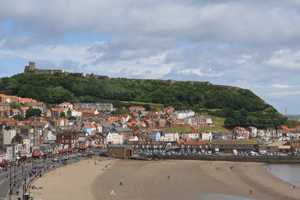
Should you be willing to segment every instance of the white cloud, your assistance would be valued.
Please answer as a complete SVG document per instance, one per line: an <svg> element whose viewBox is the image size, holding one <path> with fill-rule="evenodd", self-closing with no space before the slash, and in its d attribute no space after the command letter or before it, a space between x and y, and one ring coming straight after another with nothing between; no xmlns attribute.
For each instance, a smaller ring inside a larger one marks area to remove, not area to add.
<svg viewBox="0 0 300 200"><path fill-rule="evenodd" d="M247 55L242 55L242 59L237 60L236 62L239 64L243 64L250 60L252 57L253 56Z"/></svg>
<svg viewBox="0 0 300 200"><path fill-rule="evenodd" d="M267 61L264 63L266 64L277 67L282 68L291 68L291 69L300 67L299 57L300 55L300 51L292 51L289 49L282 49L280 50L275 52L271 58Z"/></svg>
<svg viewBox="0 0 300 200"><path fill-rule="evenodd" d="M0 51L0 59L37 61L37 68L52 67L63 68L63 70L88 73L103 74L118 77L160 78L182 80L198 80L209 81L215 84L231 85L253 89L263 98L274 97L278 98L282 95L297 94L297 91L283 91L297 88L300 70L299 54L300 34L300 5L298 1L246 1L227 0L221 1L213 1L177 0L165 1L155 0L151 1L129 0L120 1L110 0L96 1L68 0L40 1L36 0L28 1L15 0L2 2L0 8L0 22L11 20L13 27L9 27L10 32L1 26ZM84 35L110 35L109 40L102 42L88 42L64 43L64 37L69 34ZM2 69L10 67L1 65ZM175 44L190 44L180 46Z"/></svg>
<svg viewBox="0 0 300 200"><path fill-rule="evenodd" d="M272 96L276 96L291 95L296 95L300 94L300 91L288 91L284 92L276 92L268 93L268 95Z"/></svg>
<svg viewBox="0 0 300 200"><path fill-rule="evenodd" d="M274 84L269 87L278 88L284 88L282 89L288 88L292 88L296 86L284 85L278 84Z"/></svg>

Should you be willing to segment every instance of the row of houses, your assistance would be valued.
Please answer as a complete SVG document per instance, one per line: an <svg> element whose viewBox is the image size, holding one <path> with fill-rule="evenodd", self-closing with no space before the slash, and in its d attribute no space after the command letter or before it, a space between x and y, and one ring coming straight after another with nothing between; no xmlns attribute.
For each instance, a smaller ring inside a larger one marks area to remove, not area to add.
<svg viewBox="0 0 300 200"><path fill-rule="evenodd" d="M210 150L216 147L229 152L234 148L240 148L246 150L255 150L257 149L253 141L261 142L259 141L268 137L289 136L297 137L300 129L290 129L284 126L277 130L272 128L264 129L257 129L254 127L236 127L233 132L229 131L198 131L199 126L205 126L210 127L213 123L210 118L203 116L196 116L193 110L176 111L171 106L153 111L147 111L143 106L132 106L128 109L129 113L117 116L111 116L105 112L99 112L97 105L91 104L72 104L68 102L64 102L53 108L48 109L41 107L43 111L42 117L31 118L23 121L19 121L9 117L0 117L0 146L2 150L13 148L12 146L20 144L16 152L28 152L32 153L32 149L45 144L50 145L55 150L67 149L82 150L89 148L105 148L109 145L131 145L132 149L143 147L164 149L170 146L179 149ZM189 128L191 130L184 133L179 133L166 130L173 127ZM32 104L37 102L27 102ZM217 145L216 141L220 141Z"/></svg>

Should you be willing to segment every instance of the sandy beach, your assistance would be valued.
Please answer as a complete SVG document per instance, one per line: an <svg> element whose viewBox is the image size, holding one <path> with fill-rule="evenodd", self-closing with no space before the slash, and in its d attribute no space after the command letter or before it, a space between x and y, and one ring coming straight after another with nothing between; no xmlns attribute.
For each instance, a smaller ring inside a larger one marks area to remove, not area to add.
<svg viewBox="0 0 300 200"><path fill-rule="evenodd" d="M227 194L235 196L252 199L299 199L300 188L293 189L291 185L273 176L261 167L261 163L245 163L223 162L193 161L176 161L168 160L166 161L149 162L145 161L119 161L112 166L111 170L99 176L92 184L92 194L95 199L173 199L232 199L232 196L228 198ZM116 195L109 195L113 189ZM122 187L118 182L123 181Z"/></svg>
<svg viewBox="0 0 300 200"><path fill-rule="evenodd" d="M91 189L92 183L95 178L107 171L109 171L109 168L114 164L115 160L104 158L101 159L102 161L98 158L95 166L94 161L92 158L88 160L81 160L80 162L71 164L65 167L61 167L46 174L42 177L36 180L32 185L34 185L37 187L43 187L43 189L30 189L30 195L35 198L39 198L45 200L69 200L83 199L87 200L94 199L92 196Z"/></svg>
<svg viewBox="0 0 300 200"><path fill-rule="evenodd" d="M233 199L233 195L237 199L284 199L286 200L299 199L300 188L293 189L292 185L281 180L268 173L266 170L261 167L262 163L245 163L223 162L195 161L176 161L172 160L158 161L104 160L95 166L91 159L89 164L87 160L76 164L69 165L65 168L60 168L37 180L33 185L44 188L40 190L31 190L31 195L35 198L40 198L45 200L56 199L126 199L222 199ZM101 170L110 163L108 170ZM116 195L111 195L112 189ZM124 185L119 185L121 180Z"/></svg>

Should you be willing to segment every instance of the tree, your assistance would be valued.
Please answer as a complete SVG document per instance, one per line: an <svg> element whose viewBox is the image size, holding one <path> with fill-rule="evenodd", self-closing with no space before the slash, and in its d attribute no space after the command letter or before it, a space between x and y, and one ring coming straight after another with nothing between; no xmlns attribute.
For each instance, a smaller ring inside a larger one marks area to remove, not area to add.
<svg viewBox="0 0 300 200"><path fill-rule="evenodd" d="M112 115L115 116L122 115L128 113L128 110L126 109L118 109L116 110L111 112Z"/></svg>
<svg viewBox="0 0 300 200"><path fill-rule="evenodd" d="M10 107L14 109L18 108L19 106L19 105L16 101L12 101L14 102L10 103Z"/></svg>
<svg viewBox="0 0 300 200"><path fill-rule="evenodd" d="M68 120L76 120L76 117L72 116L68 118L70 119Z"/></svg>
<svg viewBox="0 0 300 200"><path fill-rule="evenodd" d="M26 119L32 116L39 117L41 116L42 112L40 109L35 109L31 107L26 111Z"/></svg>
<svg viewBox="0 0 300 200"><path fill-rule="evenodd" d="M65 118L66 117L64 112L61 112L60 115L60 117Z"/></svg>
<svg viewBox="0 0 300 200"><path fill-rule="evenodd" d="M24 119L24 117L20 115L17 115L13 116L13 119L20 121L23 121Z"/></svg>
<svg viewBox="0 0 300 200"><path fill-rule="evenodd" d="M235 120L233 118L229 117L227 118L226 119L224 122L225 125L228 126L235 126L236 124Z"/></svg>

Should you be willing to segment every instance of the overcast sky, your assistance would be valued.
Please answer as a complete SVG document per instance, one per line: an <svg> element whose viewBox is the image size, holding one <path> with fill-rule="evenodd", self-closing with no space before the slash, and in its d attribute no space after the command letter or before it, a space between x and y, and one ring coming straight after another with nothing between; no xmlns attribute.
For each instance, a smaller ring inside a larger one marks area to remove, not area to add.
<svg viewBox="0 0 300 200"><path fill-rule="evenodd" d="M300 64L300 0L271 1L251 0L232 1L220 0L209 1L189 0L153 0L149 1L133 0L61 0L45 1L33 0L27 1L15 0L13 1L1 1L0 12L0 77L9 77L17 73L22 73L26 64L30 61L36 62L36 67L40 69L62 69L62 71L91 73L113 77L144 78L204 81L209 81L213 84L231 85L249 89L273 106L282 114L287 106L287 114L300 114L299 100L300 96L300 84L299 80Z"/></svg>

